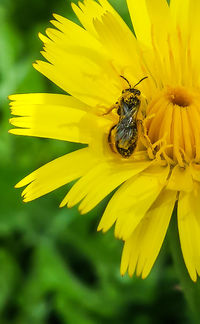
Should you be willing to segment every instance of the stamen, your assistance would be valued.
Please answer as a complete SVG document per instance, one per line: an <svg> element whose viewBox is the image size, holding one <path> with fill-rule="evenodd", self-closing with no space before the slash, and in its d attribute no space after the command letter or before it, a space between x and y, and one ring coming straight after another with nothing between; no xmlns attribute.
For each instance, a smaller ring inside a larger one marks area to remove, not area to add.
<svg viewBox="0 0 200 324"><path fill-rule="evenodd" d="M159 97L155 98L149 105L147 109L147 115L143 123L145 139L148 147L147 152L150 158L154 157L157 161L162 162L163 160L172 165L177 164L181 167L183 167L195 160L196 163L200 163L200 95L198 91L190 90L187 87L180 87L169 88L161 92Z"/></svg>

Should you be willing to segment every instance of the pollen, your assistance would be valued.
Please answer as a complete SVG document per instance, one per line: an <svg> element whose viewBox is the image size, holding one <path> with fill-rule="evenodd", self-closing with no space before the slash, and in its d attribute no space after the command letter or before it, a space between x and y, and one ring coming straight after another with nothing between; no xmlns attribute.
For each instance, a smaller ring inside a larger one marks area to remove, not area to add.
<svg viewBox="0 0 200 324"><path fill-rule="evenodd" d="M173 165L178 164L182 167L192 162L199 163L200 161L200 95L197 90L189 89L186 87L180 86L178 87L164 89L156 98L152 100L147 109L147 114L146 131L151 145L151 152L155 158L166 161Z"/></svg>

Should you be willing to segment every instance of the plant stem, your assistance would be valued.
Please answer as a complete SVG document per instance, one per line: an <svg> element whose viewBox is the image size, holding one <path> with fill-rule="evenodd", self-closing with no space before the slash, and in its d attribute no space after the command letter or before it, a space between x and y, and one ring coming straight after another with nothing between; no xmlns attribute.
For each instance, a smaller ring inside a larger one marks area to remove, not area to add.
<svg viewBox="0 0 200 324"><path fill-rule="evenodd" d="M187 269L184 262L181 250L179 238L178 234L177 219L177 209L175 209L171 220L168 234L168 238L169 238L172 255L177 273L180 281L181 287L182 288L185 295L186 300L193 315L195 323L200 323L200 284L199 279L197 282L193 282L190 277L187 271Z"/></svg>

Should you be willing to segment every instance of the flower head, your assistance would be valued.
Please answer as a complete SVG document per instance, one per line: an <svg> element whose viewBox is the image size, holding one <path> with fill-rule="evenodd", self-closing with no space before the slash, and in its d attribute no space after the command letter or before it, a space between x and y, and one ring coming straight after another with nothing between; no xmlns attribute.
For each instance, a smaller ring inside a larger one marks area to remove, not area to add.
<svg viewBox="0 0 200 324"><path fill-rule="evenodd" d="M22 194L25 203L35 199L73 180L78 180L59 205L71 207L80 202L79 209L81 213L86 213L96 206L104 197L120 186L110 201L99 224L98 230L107 231L115 222L115 236L125 241L121 266L121 273L128 271L130 277L134 273L145 278L149 273L161 248L176 201L177 205L178 224L181 246L185 263L191 278L195 281L200 272L200 225L198 200L200 196L200 85L199 74L200 62L198 54L200 4L196 1L171 0L170 5L164 0L127 0L128 5L136 37L129 29L121 18L106 0L86 0L78 6L71 4L83 27L79 26L65 18L55 15L52 24L56 27L46 29L47 36L39 35L44 44L43 56L48 62L38 61L33 66L70 95L46 94L27 94L10 96L12 114L18 116L11 119L11 123L18 127L9 132L19 135L36 136L88 144L87 147L58 158L36 170L18 183L16 187L26 186Z"/></svg>

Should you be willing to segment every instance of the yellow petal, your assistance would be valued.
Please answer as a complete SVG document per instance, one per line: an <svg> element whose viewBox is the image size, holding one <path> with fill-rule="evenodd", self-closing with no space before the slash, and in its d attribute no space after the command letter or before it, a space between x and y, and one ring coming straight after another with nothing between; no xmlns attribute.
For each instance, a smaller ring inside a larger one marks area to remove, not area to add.
<svg viewBox="0 0 200 324"><path fill-rule="evenodd" d="M101 20L102 16L106 14L107 13L111 13L115 18L121 26L121 28L126 28L128 29L125 23L121 17L114 9L109 3L107 0L99 0L99 4L95 1L91 0L84 0L83 4L80 0L77 7L74 3L72 3L72 7L75 13L82 24L87 31L93 35L93 36L98 38L98 36L94 27L93 23L96 19Z"/></svg>
<svg viewBox="0 0 200 324"><path fill-rule="evenodd" d="M79 20L86 30L96 37L96 31L95 31L93 23L93 19L98 18L99 18L105 13L105 9L104 9L96 2L92 0L87 0L83 3L79 2L78 5L80 6L78 6L73 3L72 4L72 8Z"/></svg>
<svg viewBox="0 0 200 324"><path fill-rule="evenodd" d="M94 20L94 25L97 32L99 41L101 42L105 50L107 50L108 54L112 59L120 74L124 75L125 74L132 84L136 83L143 73L140 64L131 64L134 62L139 62L139 55L137 51L137 46L135 38L133 34L125 24L121 27L120 21L113 15L109 12L106 12L100 20ZM132 80L129 78L132 77Z"/></svg>
<svg viewBox="0 0 200 324"><path fill-rule="evenodd" d="M49 42L45 44L45 51L42 52L43 55L51 64L42 61L38 61L32 66L65 91L86 104L94 107L103 105L110 107L116 100L119 96L121 92L120 87L120 79L107 59L102 52L92 50L79 46L77 39L77 45L63 49L53 42ZM119 86L115 86L117 82Z"/></svg>
<svg viewBox="0 0 200 324"><path fill-rule="evenodd" d="M32 104L43 105L47 104L48 105L59 105L68 107L72 108L81 109L87 111L91 109L91 107L87 105L75 98L71 96L60 94L40 93L29 93L27 94L18 94L10 95L8 100L11 100L10 106L11 104L13 114L16 115L22 115L20 114L16 114L15 112L15 108L16 106Z"/></svg>
<svg viewBox="0 0 200 324"><path fill-rule="evenodd" d="M158 42L158 46L159 45L166 43L167 30L168 31L170 24L170 13L168 5L166 0L139 0L141 1L135 0L127 0L127 2L132 21L133 26L138 40L142 42L150 47L152 46L152 31L154 36Z"/></svg>
<svg viewBox="0 0 200 324"><path fill-rule="evenodd" d="M192 178L197 181L200 182L200 165L198 164L192 164L190 168L191 172Z"/></svg>
<svg viewBox="0 0 200 324"><path fill-rule="evenodd" d="M85 126L84 121L87 113L83 110L85 106L88 111L88 107L79 101L71 97L62 95L40 94L28 94L26 95L16 95L8 97L15 102L11 102L11 113L14 115L21 116L10 119L11 124L20 128L10 130L10 133L21 135L33 136L57 139L82 143L89 143L89 137L88 130L85 131ZM82 110L78 109L82 107Z"/></svg>
<svg viewBox="0 0 200 324"><path fill-rule="evenodd" d="M176 191L163 190L159 196L145 216L139 224L129 239L125 243L123 252L122 256L121 267L121 274L124 275L128 267L129 276L132 276L135 271L138 276L142 276L143 279L146 278L151 270L161 248L169 223L176 199Z"/></svg>
<svg viewBox="0 0 200 324"><path fill-rule="evenodd" d="M105 211L99 226L104 231L108 230L114 223L116 220L115 233L116 237L120 238L125 240L128 239L147 211L156 199L165 184L166 179L169 172L169 167L162 167L156 166L149 168L145 171L127 181L120 188L114 195L110 201Z"/></svg>
<svg viewBox="0 0 200 324"><path fill-rule="evenodd" d="M195 192L185 193L181 192L179 197L178 206L178 225L181 247L185 263L191 278L193 281L197 281L197 274L200 275L200 221L199 217L200 213L200 207L199 203L200 195L200 189L198 184L198 188Z"/></svg>
<svg viewBox="0 0 200 324"><path fill-rule="evenodd" d="M137 39L138 39L145 44L151 47L151 23L146 4L146 0L127 0L127 3L133 26Z"/></svg>
<svg viewBox="0 0 200 324"><path fill-rule="evenodd" d="M137 47L135 38L133 34L120 16L112 7L107 0L100 0L98 5L94 0L87 0L83 3L79 2L79 7L73 4L73 8L79 19L88 32L98 39L98 40L102 45L102 49L107 52L108 59L114 66L118 73L118 77L125 74L128 79L130 79L133 84L137 82L143 75L144 73L141 69L140 64L132 64L132 61L139 62L139 58L137 53L136 48Z"/></svg>
<svg viewBox="0 0 200 324"><path fill-rule="evenodd" d="M62 202L61 207L68 203L68 207L72 207L80 201L82 201L79 207L81 213L85 213L89 211L93 208L105 197L117 187L132 176L140 172L149 166L149 162L143 162L139 163L135 162L134 164L115 162L115 163L108 161L98 165L89 172L76 183L68 193Z"/></svg>
<svg viewBox="0 0 200 324"><path fill-rule="evenodd" d="M173 169L171 174L169 180L167 187L169 189L177 191L184 191L188 192L192 190L193 190L193 181L190 167L182 168L178 165L176 165Z"/></svg>
<svg viewBox="0 0 200 324"><path fill-rule="evenodd" d="M167 38L169 33L171 29L171 23L170 10L166 0L158 0L160 1L154 0L146 0L147 9L148 11L151 23L151 36L153 41L156 41L157 45L157 49L162 47L162 53L167 47Z"/></svg>
<svg viewBox="0 0 200 324"><path fill-rule="evenodd" d="M198 72L200 68L199 52L200 34L199 32L200 28L200 18L199 20L200 14L200 2L198 1L189 1L189 22L188 29L191 45L191 51L193 58L193 70L192 72L193 76L193 80L195 75L196 80L194 81L198 82L199 78L199 74ZM191 72L191 67L190 69L190 74Z"/></svg>
<svg viewBox="0 0 200 324"><path fill-rule="evenodd" d="M198 1L193 1L189 0L183 3L185 4L183 5L189 7L189 30L193 39L197 41L200 37L199 34L200 22L199 18L200 12L200 2ZM189 5L188 2L188 1L189 1ZM185 11L186 13L186 8Z"/></svg>
<svg viewBox="0 0 200 324"><path fill-rule="evenodd" d="M64 32L60 32L52 29L47 29L47 33L52 40L49 39L40 34L40 37L44 43L44 50L41 54L52 64L48 64L39 61L33 66L67 92L81 100L93 106L105 104L112 104L119 95L119 91L113 84L112 78L116 78L116 72L108 61L103 49L97 41L95 41L91 35L78 25L75 29L75 24L71 25L68 20L56 15L56 17L61 22L51 21ZM100 88L102 92L98 92Z"/></svg>
<svg viewBox="0 0 200 324"><path fill-rule="evenodd" d="M170 0L170 10L172 18L174 21L175 27L179 27L184 34L186 32L188 28L189 16L189 12L190 2L194 2L196 1L187 0L181 1L183 0Z"/></svg>
<svg viewBox="0 0 200 324"><path fill-rule="evenodd" d="M80 177L92 167L96 161L93 156L89 148L85 148L65 155L50 162L36 170L26 177L19 182L16 186L16 188L22 187L28 185L21 194L24 198L24 202L27 202L37 198L50 192Z"/></svg>
<svg viewBox="0 0 200 324"><path fill-rule="evenodd" d="M59 30L51 28L46 29L47 36L63 48L69 47L69 43L71 45L77 45L77 39L79 45L84 47L93 49L94 50L100 50L101 46L97 39L94 37L83 28L70 20L66 18L56 14L52 15L54 16L56 20L52 20L51 22L55 27L59 29Z"/></svg>

